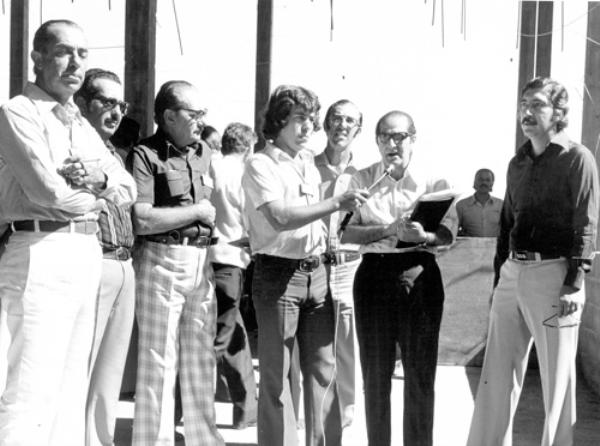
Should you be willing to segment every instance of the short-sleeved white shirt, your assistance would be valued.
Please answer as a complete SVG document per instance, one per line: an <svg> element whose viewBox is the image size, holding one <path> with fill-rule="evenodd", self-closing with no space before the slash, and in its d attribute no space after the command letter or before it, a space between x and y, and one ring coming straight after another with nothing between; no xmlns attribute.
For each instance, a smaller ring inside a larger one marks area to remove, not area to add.
<svg viewBox="0 0 600 446"><path fill-rule="evenodd" d="M354 214L350 224L365 225L372 225L391 224L400 217L408 215L414 208L419 197L424 194L450 189L450 185L445 179L423 178L407 169L403 178L396 180L389 175L370 191L370 198ZM361 170L352 177L350 188L369 188L383 173L385 169L383 163L379 162ZM390 237L361 246L360 251L364 253L369 252L395 252L397 237ZM440 224L445 225L455 236L457 227L456 209L452 206Z"/></svg>
<svg viewBox="0 0 600 446"><path fill-rule="evenodd" d="M253 254L264 254L295 259L299 259L312 255L322 254L325 250L325 228L321 219L297 229L278 232L270 223L259 208L266 203L282 199L287 206L305 206L319 202L319 191L320 175L314 164L313 155L307 151L302 151L293 158L269 142L264 150L253 155L247 163L242 180L246 200L245 204L251 250Z"/></svg>

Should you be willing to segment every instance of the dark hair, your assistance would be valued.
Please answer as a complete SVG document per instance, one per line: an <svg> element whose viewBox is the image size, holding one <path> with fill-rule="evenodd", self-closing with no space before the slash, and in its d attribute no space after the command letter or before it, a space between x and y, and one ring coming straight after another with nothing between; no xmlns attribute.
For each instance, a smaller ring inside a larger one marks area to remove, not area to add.
<svg viewBox="0 0 600 446"><path fill-rule="evenodd" d="M330 127L330 122L331 117L337 108L341 106L350 104L354 106L358 109L354 103L347 99L341 99L331 104L327 111L324 119L323 126L325 131L329 131ZM359 128L361 128L363 121L363 114L359 109Z"/></svg>
<svg viewBox="0 0 600 446"><path fill-rule="evenodd" d="M205 125L201 133L201 139L205 141L214 133L218 133L218 131L213 127L209 125Z"/></svg>
<svg viewBox="0 0 600 446"><path fill-rule="evenodd" d="M394 117L398 116L401 117L405 117L409 121L409 125L408 132L412 134L412 135L416 135L416 128L414 124L413 118L407 113L402 111L395 110L387 113L382 116L378 121L376 127L376 137L380 136L380 128L383 122L390 117Z"/></svg>
<svg viewBox="0 0 600 446"><path fill-rule="evenodd" d="M274 140L278 135L281 130L287 123L290 113L294 106L301 106L306 112L315 114L315 119L313 123L315 132L320 130L319 117L320 104L318 98L315 93L303 87L290 85L281 85L274 90L269 99L263 120L262 132L266 140Z"/></svg>
<svg viewBox="0 0 600 446"><path fill-rule="evenodd" d="M45 22L36 30L33 41L33 50L42 53L46 50L49 43L53 42L55 36L48 30L54 25L62 24L68 26L75 27L81 30L83 29L76 23L70 20L64 19L57 19L55 20L50 20Z"/></svg>
<svg viewBox="0 0 600 446"><path fill-rule="evenodd" d="M164 123L163 115L165 110L179 107L181 103L181 98L177 90L182 87L192 87L192 84L183 80L172 80L164 83L160 88L156 96L154 106L154 119L158 126L162 127Z"/></svg>
<svg viewBox="0 0 600 446"><path fill-rule="evenodd" d="M558 82L548 77L536 77L525 84L521 92L521 97L527 92L531 90L542 90L551 102L554 109L562 111L562 117L556 124L556 128L559 133L561 131L568 126L568 113L569 109L568 102L568 93L565 87Z"/></svg>
<svg viewBox="0 0 600 446"><path fill-rule="evenodd" d="M478 170L477 171L475 174L475 179L477 178L480 173L490 173L492 177L492 181L495 181L495 177L494 172L490 169L486 168L482 168Z"/></svg>
<svg viewBox="0 0 600 446"><path fill-rule="evenodd" d="M252 147L258 137L251 127L238 122L234 122L229 124L224 130L221 142L222 142L222 146L221 151L224 156L233 153L244 153Z"/></svg>
<svg viewBox="0 0 600 446"><path fill-rule="evenodd" d="M93 68L86 71L85 77L81 87L74 95L74 98L83 97L87 103L98 94L98 88L94 85L94 81L98 79L108 79L122 85L120 78L114 72L98 68Z"/></svg>

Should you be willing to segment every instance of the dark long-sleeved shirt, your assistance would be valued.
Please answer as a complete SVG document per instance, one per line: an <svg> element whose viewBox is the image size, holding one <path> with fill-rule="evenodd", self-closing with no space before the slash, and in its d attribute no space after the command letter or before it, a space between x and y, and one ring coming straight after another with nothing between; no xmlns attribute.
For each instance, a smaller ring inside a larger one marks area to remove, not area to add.
<svg viewBox="0 0 600 446"><path fill-rule="evenodd" d="M565 257L569 260L569 269L563 284L581 288L584 272L589 270L595 247L599 205L599 186L597 169L594 157L587 148L569 140L565 133L561 132L554 137L541 155L534 156L531 141L527 142L519 149L509 164L507 175L507 185L497 246L497 268L506 260L511 250L523 250Z"/></svg>

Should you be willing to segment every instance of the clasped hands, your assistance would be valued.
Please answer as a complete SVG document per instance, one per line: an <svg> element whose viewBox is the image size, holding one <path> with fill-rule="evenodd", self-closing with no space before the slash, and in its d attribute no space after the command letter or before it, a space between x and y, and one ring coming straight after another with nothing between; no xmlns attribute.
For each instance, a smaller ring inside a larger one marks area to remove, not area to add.
<svg viewBox="0 0 600 446"><path fill-rule="evenodd" d="M57 173L66 179L68 183L80 187L91 189L92 191L105 189L106 175L98 165L98 160L83 160L78 156L73 156L66 159L61 167L57 169Z"/></svg>

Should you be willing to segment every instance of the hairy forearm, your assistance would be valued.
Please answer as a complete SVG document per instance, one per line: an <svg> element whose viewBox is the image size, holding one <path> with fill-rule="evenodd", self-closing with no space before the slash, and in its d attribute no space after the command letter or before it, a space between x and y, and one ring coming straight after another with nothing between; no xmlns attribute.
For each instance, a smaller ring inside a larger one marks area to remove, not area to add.
<svg viewBox="0 0 600 446"><path fill-rule="evenodd" d="M284 231L297 229L322 218L340 209L339 199L333 197L314 204L303 206L288 206L279 201L271 203L267 203L260 208L263 212L270 224L278 231Z"/></svg>
<svg viewBox="0 0 600 446"><path fill-rule="evenodd" d="M368 225L364 226L360 225L351 225L347 226L342 235L341 240L342 243L351 243L364 245L395 235L396 231L393 225L383 225Z"/></svg>
<svg viewBox="0 0 600 446"><path fill-rule="evenodd" d="M198 220L197 210L196 212L192 206L176 207L147 207L141 208L137 205L134 205L132 217L135 231L137 235L144 235L161 233L188 225Z"/></svg>

